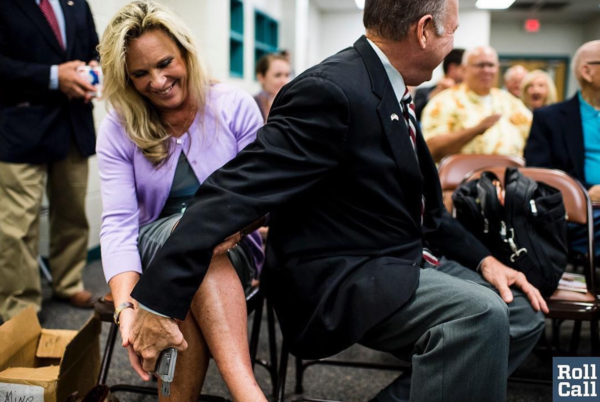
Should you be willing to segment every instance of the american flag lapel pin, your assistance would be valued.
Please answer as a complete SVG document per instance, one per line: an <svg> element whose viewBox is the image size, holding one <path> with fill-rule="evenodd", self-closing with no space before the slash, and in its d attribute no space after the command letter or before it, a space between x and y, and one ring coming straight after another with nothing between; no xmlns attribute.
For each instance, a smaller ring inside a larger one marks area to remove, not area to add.
<svg viewBox="0 0 600 402"><path fill-rule="evenodd" d="M398 121L399 119L398 115L395 113L394 113L390 116L392 122L393 121L395 120Z"/></svg>

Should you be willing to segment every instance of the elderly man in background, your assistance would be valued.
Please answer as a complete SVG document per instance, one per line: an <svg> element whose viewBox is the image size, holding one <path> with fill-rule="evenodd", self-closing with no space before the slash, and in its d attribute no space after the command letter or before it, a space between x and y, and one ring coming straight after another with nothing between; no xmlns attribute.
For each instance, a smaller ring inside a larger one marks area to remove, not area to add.
<svg viewBox="0 0 600 402"><path fill-rule="evenodd" d="M85 0L64 1L52 0L3 0L0 4L0 315L6 321L28 306L40 312L42 299L40 276L37 261L40 211L45 184L49 201L50 241L50 268L52 272L54 297L78 307L89 308L93 307L92 294L83 288L82 272L87 260L88 226L85 209L88 173L88 157L95 153L95 132L90 99L95 88L77 73L77 67L96 64L98 39L90 8Z"/></svg>
<svg viewBox="0 0 600 402"><path fill-rule="evenodd" d="M457 48L452 50L444 60L442 64L444 73L444 77L438 81L436 85L417 89L414 97L415 110L417 121L421 120L422 113L429 100L442 91L462 82L464 78L464 70L462 66L462 58L465 50Z"/></svg>
<svg viewBox="0 0 600 402"><path fill-rule="evenodd" d="M504 88L514 96L520 99L521 91L521 85L523 80L528 73L527 69L521 65L513 65L505 71L504 80Z"/></svg>
<svg viewBox="0 0 600 402"><path fill-rule="evenodd" d="M468 154L494 154L522 156L531 121L531 113L523 103L506 91L494 88L498 74L498 55L492 47L482 46L467 51L464 55L465 79L462 84L442 92L430 101L423 113L422 122L423 133L435 162L438 162L445 156L459 153Z"/></svg>
<svg viewBox="0 0 600 402"><path fill-rule="evenodd" d="M530 166L560 169L577 179L587 188L592 201L600 203L600 39L585 44L579 48L574 57L572 69L580 85L580 91L569 100L536 110L534 114L530 135L525 150L526 163ZM572 249L583 253L587 253L585 228L573 226L570 231ZM594 213L594 220L596 244L596 255L600 254L600 210L596 209Z"/></svg>

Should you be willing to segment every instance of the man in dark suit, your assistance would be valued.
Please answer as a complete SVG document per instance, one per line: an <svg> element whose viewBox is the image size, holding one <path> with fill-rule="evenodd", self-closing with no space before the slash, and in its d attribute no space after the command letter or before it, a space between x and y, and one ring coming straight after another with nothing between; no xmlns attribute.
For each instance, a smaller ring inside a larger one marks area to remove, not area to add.
<svg viewBox="0 0 600 402"><path fill-rule="evenodd" d="M215 245L264 214L271 212L266 271L262 282L276 310L285 339L294 354L306 358L328 357L356 343L412 360L413 369L376 396L377 401L407 400L416 401L445 401L505 401L507 376L533 347L543 327L543 315L531 308L527 296L537 310L547 308L537 290L520 274L502 265L445 211L435 165L415 121L406 87L424 82L453 46L453 36L458 24L458 0L367 0L363 15L368 34L350 47L303 73L281 90L275 101L267 124L259 131L257 140L203 183L179 225L140 280L132 295L141 305L129 341L143 360L143 369L153 370L158 352L168 346L186 348L174 318L183 319L196 292L205 292L201 283L209 265ZM424 241L447 257L455 259L472 269L444 259L440 264L424 247ZM524 291L508 289L514 283ZM507 303L511 306L510 329Z"/></svg>
<svg viewBox="0 0 600 402"><path fill-rule="evenodd" d="M53 278L52 285L55 297L80 307L92 307L92 295L83 289L82 272L87 256L88 225L85 213L85 200L88 171L88 157L95 153L95 135L90 98L94 88L76 72L78 66L97 63L96 47L98 40L90 9L85 0L5 0L0 3L0 276L0 315L6 321L29 305L39 311L41 307L41 287L37 260L38 248L39 217L45 179L50 208L50 266Z"/></svg>
<svg viewBox="0 0 600 402"><path fill-rule="evenodd" d="M592 201L600 203L600 41L593 41L585 44L578 49L573 61L573 70L581 88L575 96L569 100L534 111L532 125L524 153L527 166L561 169L581 182L587 189ZM574 225L570 228L571 245L573 249L582 253L587 253L587 237L585 228ZM594 213L594 220L596 244L596 255L600 254L600 210L596 209Z"/></svg>
<svg viewBox="0 0 600 402"><path fill-rule="evenodd" d="M464 78L464 69L462 65L462 59L465 49L455 48L444 59L442 64L444 73L444 77L438 81L436 85L417 89L415 93L414 103L417 120L420 122L422 113L430 99L440 92L462 82Z"/></svg>

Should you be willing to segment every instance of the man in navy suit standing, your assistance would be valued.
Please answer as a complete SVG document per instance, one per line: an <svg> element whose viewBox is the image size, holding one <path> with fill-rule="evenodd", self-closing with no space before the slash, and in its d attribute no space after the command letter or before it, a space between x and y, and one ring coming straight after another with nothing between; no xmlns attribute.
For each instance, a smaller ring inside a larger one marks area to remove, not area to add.
<svg viewBox="0 0 600 402"><path fill-rule="evenodd" d="M580 181L588 190L589 195L593 202L600 203L600 39L582 45L575 54L572 68L581 88L575 96L569 100L534 111L532 127L525 150L526 164L530 166L559 169L564 171ZM587 229L574 224L570 227L571 247L577 252L587 253ZM596 246L596 255L600 255L600 210L595 208L594 219Z"/></svg>
<svg viewBox="0 0 600 402"><path fill-rule="evenodd" d="M88 172L88 157L95 153L95 135L91 99L94 88L78 75L77 68L86 64L97 65L97 52L98 38L89 6L85 0L5 0L0 3L0 276L0 317L6 321L26 307L33 306L38 312L41 307L41 287L37 261L40 211L45 182L50 206L50 266L52 271L54 296L79 307L92 307L92 294L83 288L82 271L87 258L88 225L85 213L85 200Z"/></svg>

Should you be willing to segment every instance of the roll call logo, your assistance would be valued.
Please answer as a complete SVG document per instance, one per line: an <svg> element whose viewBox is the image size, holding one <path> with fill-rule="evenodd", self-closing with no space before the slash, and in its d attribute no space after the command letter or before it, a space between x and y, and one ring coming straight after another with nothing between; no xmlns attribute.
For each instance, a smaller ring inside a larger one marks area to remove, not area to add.
<svg viewBox="0 0 600 402"><path fill-rule="evenodd" d="M600 369L600 358L556 357L553 360L553 402L592 400L599 401L600 383L599 379Z"/></svg>

